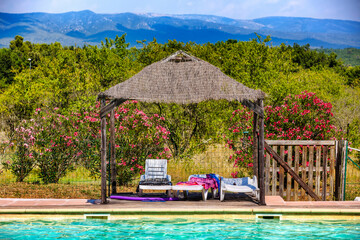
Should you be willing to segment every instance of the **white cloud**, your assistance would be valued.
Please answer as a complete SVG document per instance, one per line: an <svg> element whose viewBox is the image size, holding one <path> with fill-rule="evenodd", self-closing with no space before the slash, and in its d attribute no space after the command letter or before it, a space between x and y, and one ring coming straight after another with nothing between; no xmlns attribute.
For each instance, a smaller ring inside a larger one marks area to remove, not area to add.
<svg viewBox="0 0 360 240"><path fill-rule="evenodd" d="M267 0L264 2L271 4L275 4L281 1L282 0Z"/></svg>
<svg viewBox="0 0 360 240"><path fill-rule="evenodd" d="M185 4L189 7L192 7L193 6L193 2L191 1L189 1Z"/></svg>
<svg viewBox="0 0 360 240"><path fill-rule="evenodd" d="M304 3L304 1L298 0L292 0L283 4L285 5L280 9L280 13L287 16L292 16L300 11L303 7L307 5L307 4Z"/></svg>

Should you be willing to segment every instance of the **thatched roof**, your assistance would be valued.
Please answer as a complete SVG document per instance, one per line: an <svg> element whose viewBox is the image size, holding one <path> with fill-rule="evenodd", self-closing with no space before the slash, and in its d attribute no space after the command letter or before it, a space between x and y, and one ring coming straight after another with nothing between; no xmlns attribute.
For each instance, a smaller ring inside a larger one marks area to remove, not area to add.
<svg viewBox="0 0 360 240"><path fill-rule="evenodd" d="M158 62L152 64L146 67L140 72L124 82L118 84L99 94L99 98L118 99L132 99L147 102L180 103L178 104L196 103L207 100L218 100L222 99L243 101L244 100L252 100L263 99L265 95L262 91L249 88L222 73L220 69L207 62L190 55L182 51L179 51L174 54Z"/></svg>

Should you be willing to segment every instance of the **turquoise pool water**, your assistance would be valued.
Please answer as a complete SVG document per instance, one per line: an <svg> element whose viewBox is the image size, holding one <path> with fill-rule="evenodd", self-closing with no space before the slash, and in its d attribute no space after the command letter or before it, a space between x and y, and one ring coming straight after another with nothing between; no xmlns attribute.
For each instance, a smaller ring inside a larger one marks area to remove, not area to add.
<svg viewBox="0 0 360 240"><path fill-rule="evenodd" d="M41 220L9 221L4 221L0 222L0 239L128 239L132 238L137 239L241 239L360 239L360 221L292 221L262 220L258 221L252 220L213 220L209 219L197 220L185 219L181 218L167 219L141 218L143 219L113 220L59 220L55 221Z"/></svg>

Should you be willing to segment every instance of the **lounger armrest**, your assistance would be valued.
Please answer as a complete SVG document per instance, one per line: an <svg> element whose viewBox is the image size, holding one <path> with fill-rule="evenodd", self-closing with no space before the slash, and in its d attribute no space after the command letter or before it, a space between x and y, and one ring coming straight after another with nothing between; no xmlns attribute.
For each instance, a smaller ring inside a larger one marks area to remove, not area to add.
<svg viewBox="0 0 360 240"><path fill-rule="evenodd" d="M258 188L258 185L257 178L254 174L253 179L251 179L251 184L257 188Z"/></svg>

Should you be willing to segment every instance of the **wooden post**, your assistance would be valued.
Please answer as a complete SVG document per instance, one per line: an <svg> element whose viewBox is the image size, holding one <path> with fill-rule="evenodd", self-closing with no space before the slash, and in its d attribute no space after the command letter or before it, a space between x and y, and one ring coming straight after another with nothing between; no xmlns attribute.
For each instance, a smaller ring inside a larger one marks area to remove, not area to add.
<svg viewBox="0 0 360 240"><path fill-rule="evenodd" d="M258 114L254 112L253 113L253 174L258 177L258 140L259 142L258 137Z"/></svg>
<svg viewBox="0 0 360 240"><path fill-rule="evenodd" d="M270 154L266 154L265 172L265 194L267 195L271 195L270 192L270 185L269 187L270 183L270 158L271 160Z"/></svg>
<svg viewBox="0 0 360 240"><path fill-rule="evenodd" d="M309 164L308 177L309 181L308 179L308 184L311 189L314 189L313 180L313 174L314 158L314 146L310 146L309 149ZM310 195L309 197L309 201L313 200L312 199Z"/></svg>
<svg viewBox="0 0 360 240"><path fill-rule="evenodd" d="M282 197L284 197L284 170L280 165L279 167L279 195ZM280 146L280 155L282 159L285 159L285 146Z"/></svg>
<svg viewBox="0 0 360 240"><path fill-rule="evenodd" d="M266 205L265 200L265 193L264 174L264 164L265 166L264 156L264 116L260 116L259 119L259 138L258 157L258 168L259 172L258 174L260 193L260 205ZM259 101L262 113L263 113L264 108L263 107L263 101L261 100Z"/></svg>
<svg viewBox="0 0 360 240"><path fill-rule="evenodd" d="M272 163L272 196L278 195L277 194L277 163L273 158ZM275 152L277 152L277 146L274 146L272 147ZM271 154L266 154L269 155Z"/></svg>
<svg viewBox="0 0 360 240"><path fill-rule="evenodd" d="M101 119L101 203L103 204L107 203L106 194L106 116L103 116ZM105 106L105 99L101 99L101 108L104 108Z"/></svg>
<svg viewBox="0 0 360 240"><path fill-rule="evenodd" d="M307 146L303 146L302 149L302 167L301 165L302 179L305 183L307 178L306 174L307 160ZM301 191L301 197L303 201L305 197L305 191L303 188Z"/></svg>
<svg viewBox="0 0 360 240"><path fill-rule="evenodd" d="M341 170L343 156L344 141L342 140L336 142L336 155L335 174L335 191L334 196L335 194L335 200L339 201L342 200L341 197L341 183L342 179L341 174L342 171Z"/></svg>
<svg viewBox="0 0 360 240"><path fill-rule="evenodd" d="M299 152L300 148L299 146L295 146L295 152L294 167L294 171L297 176L299 173ZM298 182L296 181L294 181L294 200L297 201L299 196L299 189Z"/></svg>
<svg viewBox="0 0 360 240"><path fill-rule="evenodd" d="M329 176L330 180L330 186L329 193L331 197L331 200L334 200L334 192L335 174L335 159L336 161L335 154L335 146L331 146L330 149L330 172Z"/></svg>
<svg viewBox="0 0 360 240"><path fill-rule="evenodd" d="M322 196L323 194L322 199L324 201L326 201L326 195L327 179L327 162L328 148L327 146L323 146L323 189Z"/></svg>
<svg viewBox="0 0 360 240"><path fill-rule="evenodd" d="M341 168L340 173L341 171L340 177L341 175L340 182L340 194L339 201L344 201L345 199L345 195L346 173L346 160L347 146L347 142L346 140L342 140L343 144L341 155Z"/></svg>
<svg viewBox="0 0 360 240"><path fill-rule="evenodd" d="M316 170L315 187L315 193L318 195L320 195L320 184L321 176L320 172L321 158L321 146L317 146L316 149Z"/></svg>
<svg viewBox="0 0 360 240"><path fill-rule="evenodd" d="M286 196L286 200L289 201L291 200L291 185L292 181L291 181L292 179L290 174L288 172L287 174L287 183ZM290 168L292 168L292 146L288 146L288 156L287 161Z"/></svg>
<svg viewBox="0 0 360 240"><path fill-rule="evenodd" d="M116 110L112 109L110 115L110 144L111 148L110 157L111 178L111 184L112 194L116 194L116 173L117 175L116 169L115 150L115 111Z"/></svg>

